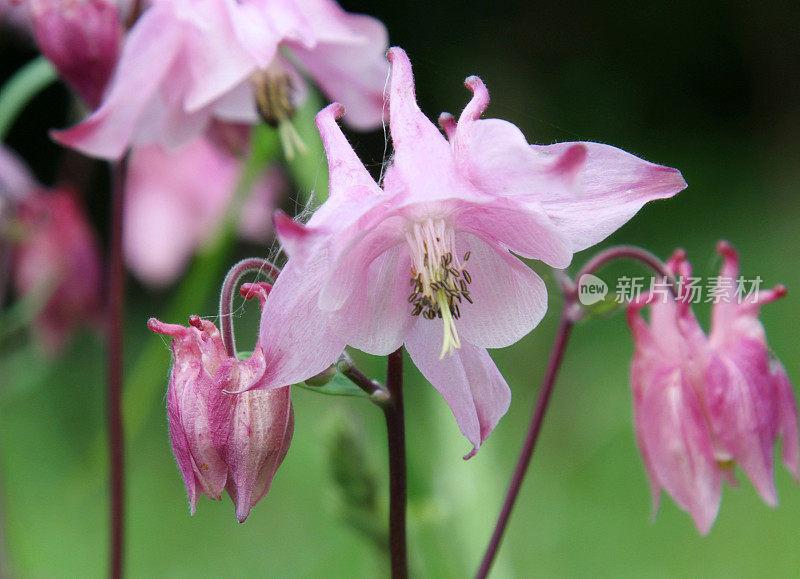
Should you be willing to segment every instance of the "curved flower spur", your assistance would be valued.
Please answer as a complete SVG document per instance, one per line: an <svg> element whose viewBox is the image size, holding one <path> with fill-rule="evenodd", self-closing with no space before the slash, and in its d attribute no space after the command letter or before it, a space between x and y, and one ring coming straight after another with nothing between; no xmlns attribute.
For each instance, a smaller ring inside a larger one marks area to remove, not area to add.
<svg viewBox="0 0 800 579"><path fill-rule="evenodd" d="M344 110L333 103L316 116L330 166L330 197L304 226L281 213L276 214L276 230L290 258L265 307L261 329L268 374L259 387L299 382L326 369L347 344L374 355L385 355L404 345L418 368L449 404L463 433L473 445L472 457L508 408L511 392L486 350L513 344L538 325L547 308L546 284L516 256L538 259L557 269L568 266L574 252L599 241L625 222L648 200L671 196L686 186L678 171L649 163L610 146L587 143L568 143L544 147L528 146L519 130L508 122L478 119L488 103L488 92L476 76L466 80L474 95L457 124L447 115L442 121L450 141L423 115L416 103L411 65L402 48L392 48L387 55L392 65L389 107L394 156L380 188L372 179L334 121Z"/></svg>

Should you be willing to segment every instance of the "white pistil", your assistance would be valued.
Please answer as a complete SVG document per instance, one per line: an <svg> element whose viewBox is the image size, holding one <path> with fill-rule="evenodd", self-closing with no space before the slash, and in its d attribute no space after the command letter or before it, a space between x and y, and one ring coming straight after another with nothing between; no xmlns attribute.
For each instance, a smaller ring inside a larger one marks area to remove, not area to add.
<svg viewBox="0 0 800 579"><path fill-rule="evenodd" d="M420 315L429 320L440 318L443 323L443 341L440 359L461 346L455 321L460 318L460 305L463 299L472 304L468 288L471 278L468 271L462 267L461 261L455 253L455 235L453 229L442 219L429 219L416 223L406 235L412 259L411 284L413 290L408 300L414 307L412 315ZM465 263L469 258L469 251L464 256Z"/></svg>

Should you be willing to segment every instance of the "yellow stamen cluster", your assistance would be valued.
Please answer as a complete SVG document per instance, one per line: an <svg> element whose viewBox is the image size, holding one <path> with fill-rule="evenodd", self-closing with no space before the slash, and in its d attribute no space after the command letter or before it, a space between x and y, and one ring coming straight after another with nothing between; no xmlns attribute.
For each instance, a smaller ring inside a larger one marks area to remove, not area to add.
<svg viewBox="0 0 800 579"><path fill-rule="evenodd" d="M461 260L454 253L454 232L443 220L428 219L421 223L415 223L412 230L406 234L412 257L411 281L412 291L407 301L415 307L412 311L413 316L421 315L425 318L431 320L438 318L443 320L443 343L440 358L452 353L453 349L461 346L455 322L461 315L459 304L464 300L472 304L468 287L472 280L469 273L461 264ZM463 257L464 263L471 257L468 251Z"/></svg>

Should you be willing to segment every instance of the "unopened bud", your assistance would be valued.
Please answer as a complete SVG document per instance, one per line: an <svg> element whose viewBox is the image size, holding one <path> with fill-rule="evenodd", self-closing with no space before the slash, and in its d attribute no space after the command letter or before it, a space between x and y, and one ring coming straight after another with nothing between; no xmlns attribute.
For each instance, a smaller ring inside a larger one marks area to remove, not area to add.
<svg viewBox="0 0 800 579"><path fill-rule="evenodd" d="M338 372L336 364L332 365L322 372L306 380L305 382L308 386L317 387L321 387L326 385L331 382Z"/></svg>

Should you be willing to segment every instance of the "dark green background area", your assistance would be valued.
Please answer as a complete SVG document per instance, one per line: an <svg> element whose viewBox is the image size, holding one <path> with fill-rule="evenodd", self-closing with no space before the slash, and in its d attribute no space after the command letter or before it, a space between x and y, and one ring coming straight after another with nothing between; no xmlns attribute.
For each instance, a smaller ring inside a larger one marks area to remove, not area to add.
<svg viewBox="0 0 800 579"><path fill-rule="evenodd" d="M380 16L390 28L392 43L405 47L414 65L421 108L434 119L443 110L458 114L469 97L463 78L476 73L486 82L493 100L486 115L514 121L534 143L590 139L616 145L654 162L680 168L690 187L671 200L652 203L603 245L633 242L665 257L676 247L686 247L698 276L716 275L720 263L713 250L717 239L727 238L740 250L743 275L789 286L789 296L762 311L770 343L795 381L800 380L798 355L800 216L800 15L796 3L662 2L444 2L344 2L345 8ZM628 371L633 348L623 316L619 313L579 325L574 333L538 449L496 565L494 577L633 576L796 577L800 568L800 492L782 466L775 469L781 507L765 507L743 475L739 489L725 488L720 514L708 538L699 537L690 519L665 495L655 523L651 521L649 489L633 437ZM195 517L189 517L184 488L169 449L163 399L153 399L143 434L131 442L128 458L128 568L131 577L374 577L388 573L382 554L344 519L347 511L330 472L330 438L346 422L364 441L363 468L377 477L379 504L385 504L387 481L384 425L380 411L361 399L322 397L297 388L295 397L296 429L293 443L268 495L239 526L228 498L220 504L202 498ZM59 360L47 364L28 343L5 345L0 353L0 511L8 564L19 577L101 577L106 568L106 476L104 466L92 461L95 432L104 425L102 342L84 333ZM470 449L440 396L407 364L407 423L409 454L409 527L412 568L421 577L464 577L474 573L492 529L539 388L561 301L547 268L534 265L553 289L546 321L516 346L492 353L514 392L510 410L475 458L465 462L460 457ZM54 179L56 147L46 142L45 129L66 124L66 92L55 87L36 100L9 138L46 183ZM160 314L171 292L151 292L131 283L127 358L132 362L147 343L161 338L146 332L146 317ZM350 135L363 161L376 170L383 156L383 134ZM4 78L33 54L0 39L0 69ZM240 349L254 340L258 314L253 306L239 323ZM101 180L88 199L101 231L106 207ZM618 275L646 275L633 264L600 273L612 285ZM364 367L379 378L384 363L363 358ZM709 308L701 304L696 312L707 328ZM591 249L576 256L573 271L590 257ZM213 297L202 312L189 312L214 315ZM241 255L265 250L250 247L236 249Z"/></svg>

